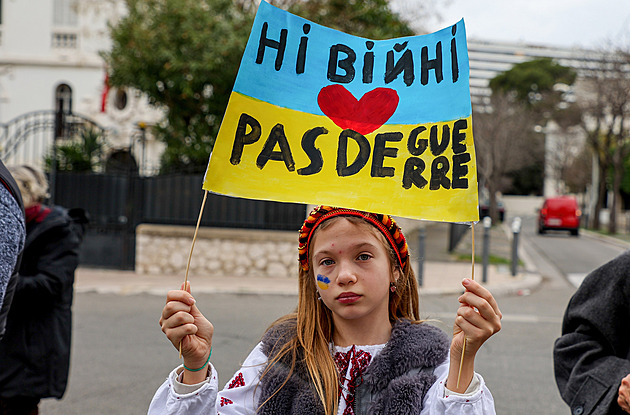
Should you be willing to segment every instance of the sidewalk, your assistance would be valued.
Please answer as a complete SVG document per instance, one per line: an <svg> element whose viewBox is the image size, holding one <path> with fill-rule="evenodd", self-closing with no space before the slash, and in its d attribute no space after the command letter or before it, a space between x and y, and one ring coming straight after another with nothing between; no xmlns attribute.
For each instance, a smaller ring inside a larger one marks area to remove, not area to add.
<svg viewBox="0 0 630 415"><path fill-rule="evenodd" d="M423 270L423 281L420 291L421 295L442 295L462 292L461 280L472 275L472 264L470 259L462 261L458 260L458 255L465 255L469 258L472 251L472 241L470 229L464 236L452 254L448 252L449 223L425 222L425 259ZM164 296L168 290L178 289L184 281L185 269L178 275L154 275L138 274L133 271L110 270L79 267L76 273L75 291L79 293L92 292L126 295L146 293ZM222 276L194 275L188 274L193 293L227 293L297 295L297 278L238 277L226 275ZM519 249L519 258L525 265L518 268L515 276L511 276L510 265L489 265L487 272L487 287L496 295L515 295L525 294L539 285L542 279L533 268L523 249ZM490 231L490 255L510 260L512 241L506 224L493 227ZM475 227L475 248L478 258L482 257L483 228L480 222ZM413 267L417 274L418 260L414 250L418 245L418 241L412 241L408 235ZM478 262L475 266L475 279L481 282L483 273L482 264Z"/></svg>

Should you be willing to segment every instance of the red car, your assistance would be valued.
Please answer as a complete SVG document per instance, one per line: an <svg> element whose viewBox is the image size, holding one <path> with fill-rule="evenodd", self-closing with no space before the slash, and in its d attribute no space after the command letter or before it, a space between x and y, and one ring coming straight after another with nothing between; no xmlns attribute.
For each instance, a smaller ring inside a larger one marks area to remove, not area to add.
<svg viewBox="0 0 630 415"><path fill-rule="evenodd" d="M538 213L538 233L543 234L548 230L568 230L573 236L578 236L581 212L576 199L570 196L559 196L545 199L542 207Z"/></svg>

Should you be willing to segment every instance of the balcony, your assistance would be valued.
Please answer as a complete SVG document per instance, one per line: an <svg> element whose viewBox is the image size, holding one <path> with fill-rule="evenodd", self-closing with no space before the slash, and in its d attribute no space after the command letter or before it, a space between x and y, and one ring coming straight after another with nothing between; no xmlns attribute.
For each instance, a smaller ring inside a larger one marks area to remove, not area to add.
<svg viewBox="0 0 630 415"><path fill-rule="evenodd" d="M52 38L51 47L54 49L78 49L78 37L77 33L74 33L65 31L63 32L52 32Z"/></svg>

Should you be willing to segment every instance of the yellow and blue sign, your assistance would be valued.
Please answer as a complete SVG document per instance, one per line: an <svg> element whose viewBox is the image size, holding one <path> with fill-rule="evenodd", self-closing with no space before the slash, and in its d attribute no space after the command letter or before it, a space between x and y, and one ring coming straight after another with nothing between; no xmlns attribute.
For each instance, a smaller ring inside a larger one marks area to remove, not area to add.
<svg viewBox="0 0 630 415"><path fill-rule="evenodd" d="M203 189L231 196L291 202L332 205L433 221L465 222L478 220L477 180L469 87L469 67L464 20L432 34L385 40L371 40L350 35L313 23L261 1L205 177Z"/></svg>

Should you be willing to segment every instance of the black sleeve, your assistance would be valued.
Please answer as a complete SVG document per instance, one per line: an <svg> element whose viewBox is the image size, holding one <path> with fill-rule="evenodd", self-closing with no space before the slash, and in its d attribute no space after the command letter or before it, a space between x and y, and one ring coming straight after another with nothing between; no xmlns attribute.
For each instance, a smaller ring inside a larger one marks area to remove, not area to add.
<svg viewBox="0 0 630 415"><path fill-rule="evenodd" d="M623 414L616 402L621 379L630 373L630 316L628 299L630 292L630 253L625 253L589 274L570 301L564 316L561 337L556 340L554 348L554 366L556 382L562 397L571 408L571 413L580 414Z"/></svg>
<svg viewBox="0 0 630 415"><path fill-rule="evenodd" d="M69 223L49 230L35 241L33 249L40 254L34 257L25 256L22 261L27 260L36 264L28 264L36 271L27 277L19 278L14 300L20 304L34 306L39 308L48 307L59 302L67 293L72 291L72 287L74 283L74 274L79 262L78 254L80 242L78 237L72 230Z"/></svg>

